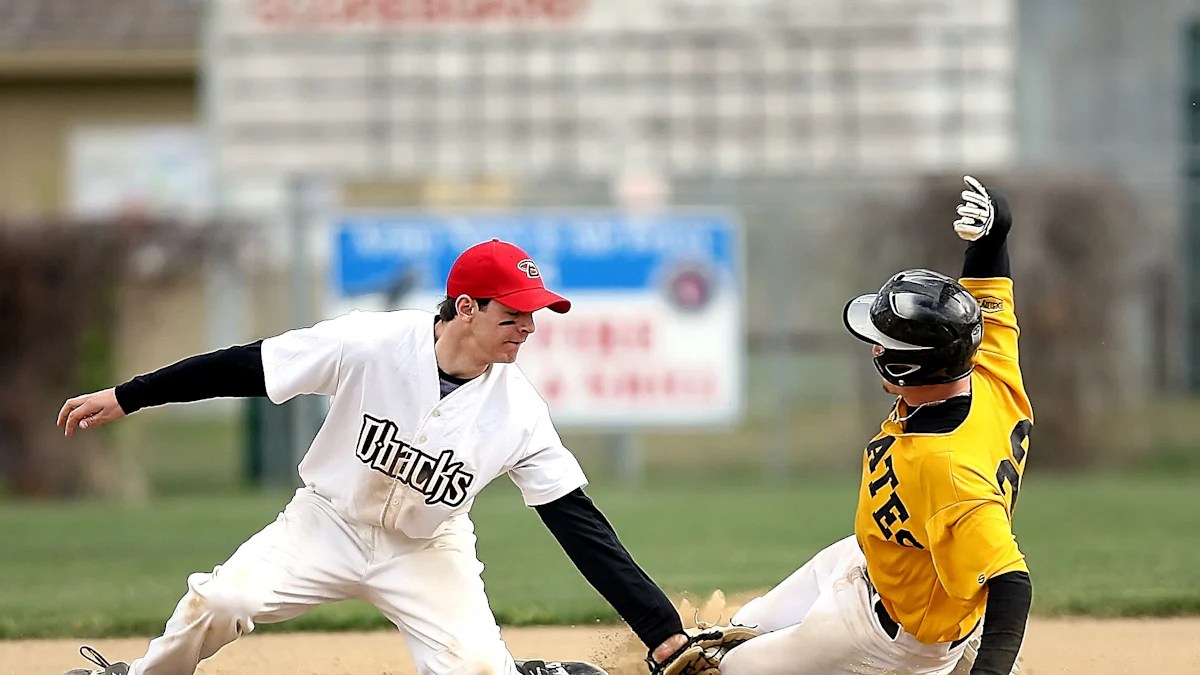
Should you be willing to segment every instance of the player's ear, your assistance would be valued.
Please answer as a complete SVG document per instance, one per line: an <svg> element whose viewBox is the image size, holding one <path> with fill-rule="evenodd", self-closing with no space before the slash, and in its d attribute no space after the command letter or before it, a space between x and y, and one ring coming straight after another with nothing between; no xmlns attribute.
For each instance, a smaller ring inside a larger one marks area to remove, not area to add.
<svg viewBox="0 0 1200 675"><path fill-rule="evenodd" d="M473 298L465 294L456 297L455 305L457 313L463 320L469 323L478 310L478 305Z"/></svg>

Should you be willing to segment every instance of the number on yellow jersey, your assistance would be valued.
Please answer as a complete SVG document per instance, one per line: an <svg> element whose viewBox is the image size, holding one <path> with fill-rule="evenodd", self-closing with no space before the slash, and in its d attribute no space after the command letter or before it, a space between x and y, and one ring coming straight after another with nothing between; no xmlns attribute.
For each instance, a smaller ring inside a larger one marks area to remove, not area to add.
<svg viewBox="0 0 1200 675"><path fill-rule="evenodd" d="M1020 472L1017 468L1022 466L1026 455L1025 445L1031 430L1032 424L1030 420L1024 419L1019 421L1010 434L1010 441L1013 459L1005 458L999 463L996 474L996 479L1001 492L1009 497L1008 504L1010 515L1015 507L1020 487Z"/></svg>

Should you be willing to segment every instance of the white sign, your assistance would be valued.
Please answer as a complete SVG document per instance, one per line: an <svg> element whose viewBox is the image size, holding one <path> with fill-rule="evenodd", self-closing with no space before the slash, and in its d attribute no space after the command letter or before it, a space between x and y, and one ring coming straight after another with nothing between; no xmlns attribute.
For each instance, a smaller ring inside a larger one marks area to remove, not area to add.
<svg viewBox="0 0 1200 675"><path fill-rule="evenodd" d="M963 3L938 0L441 0L212 0L206 42L205 87L216 158L222 171L271 174L297 171L356 177L584 176L610 179L631 163L650 162L667 175L696 177L841 172L860 169L941 170L967 162L977 171L1007 163L1014 154L1015 0Z"/></svg>
<svg viewBox="0 0 1200 675"><path fill-rule="evenodd" d="M70 211L78 217L104 217L130 212L158 216L176 216L195 219L207 217L212 209L212 170L201 129L191 126L83 126L72 130L68 144L70 180Z"/></svg>
<svg viewBox="0 0 1200 675"><path fill-rule="evenodd" d="M546 310L536 314L537 330L522 349L518 362L549 404L556 424L584 428L729 425L742 417L744 372L742 250L740 226L725 214L676 212L641 217L610 213L400 214L346 216L335 225L331 316L353 309L423 308L433 310L444 295L445 281L454 259L469 246L496 237L522 247L536 261L548 287L572 300L572 310L562 316Z"/></svg>

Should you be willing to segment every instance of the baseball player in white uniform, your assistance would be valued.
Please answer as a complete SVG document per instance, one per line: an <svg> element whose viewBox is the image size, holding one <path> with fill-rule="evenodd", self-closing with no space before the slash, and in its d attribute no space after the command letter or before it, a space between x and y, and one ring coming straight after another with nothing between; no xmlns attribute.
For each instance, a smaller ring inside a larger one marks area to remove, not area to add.
<svg viewBox="0 0 1200 675"><path fill-rule="evenodd" d="M613 605L660 663L676 653L687 641L678 613L665 595L632 559L605 518L582 491L587 481L575 457L561 443L544 400L513 362L535 328L533 312L545 308L564 314L571 303L545 288L535 262L518 247L495 239L469 248L454 262L447 281L447 296L436 314L420 310L351 313L260 341L191 357L116 387L66 400L57 420L67 436L110 422L145 407L219 397L267 396L278 405L302 393L332 396L329 413L298 468L303 484L277 519L241 545L225 563L187 578L188 591L147 653L130 664L109 662L88 646L81 650L99 669L70 671L72 675L191 675L201 661L261 623L285 621L319 605L354 598L373 604L399 628L421 675L563 675L562 665L512 659L485 596L470 510L475 496L496 477L507 473L590 583Z"/></svg>

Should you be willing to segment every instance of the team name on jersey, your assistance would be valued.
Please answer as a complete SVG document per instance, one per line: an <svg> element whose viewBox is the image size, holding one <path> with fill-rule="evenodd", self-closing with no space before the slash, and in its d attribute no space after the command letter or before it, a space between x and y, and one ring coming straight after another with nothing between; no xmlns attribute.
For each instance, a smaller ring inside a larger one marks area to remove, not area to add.
<svg viewBox="0 0 1200 675"><path fill-rule="evenodd" d="M872 512L872 517L884 537L901 545L920 549L924 548L909 530L901 526L911 518L909 511L903 502L897 490L900 484L894 468L893 458L889 451L897 439L892 436L885 436L870 443L866 449L870 482L867 489L873 499L886 488L889 493L885 502Z"/></svg>
<svg viewBox="0 0 1200 675"><path fill-rule="evenodd" d="M430 455L400 440L396 423L364 414L356 452L358 459L373 470L382 473L423 494L427 504L442 503L455 508L466 500L468 487L474 482L474 476L463 470L464 462L454 462L453 450L445 449L437 456Z"/></svg>

